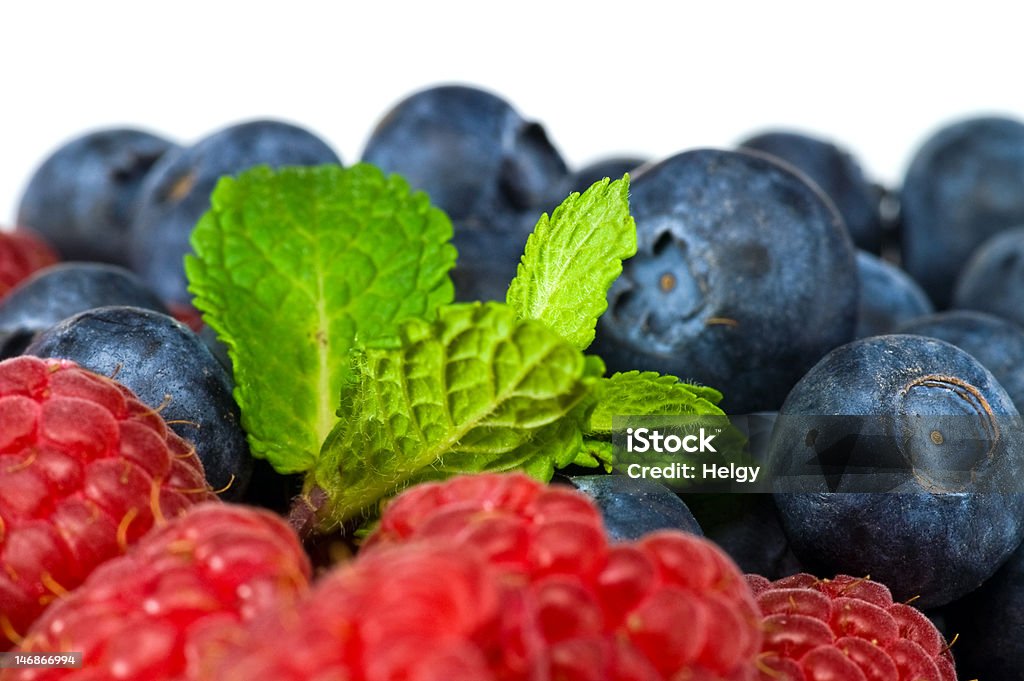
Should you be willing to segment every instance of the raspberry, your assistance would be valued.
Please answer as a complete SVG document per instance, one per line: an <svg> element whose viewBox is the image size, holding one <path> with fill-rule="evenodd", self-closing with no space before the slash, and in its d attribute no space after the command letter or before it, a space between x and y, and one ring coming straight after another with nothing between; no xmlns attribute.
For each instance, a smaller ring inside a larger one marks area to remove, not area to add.
<svg viewBox="0 0 1024 681"><path fill-rule="evenodd" d="M70 650L83 652L82 669L23 669L4 679L11 681L44 681L106 678L160 680L197 678L201 665L239 633L241 626L262 613L293 605L308 590L311 568L296 536L280 518L268 511L235 505L206 502L148 534L125 555L108 561L94 571L81 587L49 608L33 625L19 652Z"/></svg>
<svg viewBox="0 0 1024 681"><path fill-rule="evenodd" d="M508 581L521 585L521 608L530 622L519 629L539 635L539 642L522 641L524 656L513 669L505 659L503 678L532 678L530 670L543 669L542 678L576 679L746 679L761 643L759 616L749 588L733 562L711 542L682 532L659 531L634 542L608 544L599 512L587 497L569 488L546 486L522 474L485 474L457 477L445 482L419 485L398 496L384 511L379 526L364 545L360 557L371 556L383 547L435 542L478 553Z"/></svg>
<svg viewBox="0 0 1024 681"><path fill-rule="evenodd" d="M370 553L380 545L435 538L481 550L490 562L500 565L510 572L533 577L565 571L595 575L608 545L600 512L586 496L567 487L546 486L522 474L481 474L458 476L442 483L431 483L414 486L395 498L387 507L376 530L363 545L362 553Z"/></svg>
<svg viewBox="0 0 1024 681"><path fill-rule="evenodd" d="M0 650L16 643L47 604L82 583L95 566L123 552L157 522L176 515L196 502L216 498L205 482L202 465L190 446L170 430L160 416L117 382L88 371L68 361L24 356L0 362L0 566Z"/></svg>
<svg viewBox="0 0 1024 681"><path fill-rule="evenodd" d="M816 681L826 679L838 681L957 681L953 660L948 646L939 631L920 611L906 604L894 603L888 588L878 582L841 575L829 580L822 580L808 574L798 574L773 582L758 576L749 576L748 580L763 616L765 636L758 663L762 681Z"/></svg>
<svg viewBox="0 0 1024 681"><path fill-rule="evenodd" d="M4 297L11 288L35 271L58 261L58 257L49 245L34 233L24 229L19 229L13 232L0 230L0 300Z"/></svg>
<svg viewBox="0 0 1024 681"><path fill-rule="evenodd" d="M247 638L209 658L204 678L213 681L305 681L309 679L359 679L365 681L488 681L496 678L492 658L506 654L503 622L514 621L514 590L502 583L494 569L477 554L431 543L389 547L336 569L323 577L296 611L272 613L252 623Z"/></svg>

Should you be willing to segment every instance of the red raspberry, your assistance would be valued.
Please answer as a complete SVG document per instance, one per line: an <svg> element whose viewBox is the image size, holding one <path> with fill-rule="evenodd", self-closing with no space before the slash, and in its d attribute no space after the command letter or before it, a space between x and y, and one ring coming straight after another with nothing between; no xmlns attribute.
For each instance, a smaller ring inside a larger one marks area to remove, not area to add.
<svg viewBox="0 0 1024 681"><path fill-rule="evenodd" d="M117 382L88 371L68 361L24 356L0 362L0 599L0 651L17 642L46 605L83 582L96 566L126 550L158 521L175 516L194 503L216 498L205 482L202 465L191 447L168 428L160 416Z"/></svg>
<svg viewBox="0 0 1024 681"><path fill-rule="evenodd" d="M253 623L246 638L208 658L205 677L211 681L306 681L312 679L347 679L363 681L488 681L497 679L492 658L505 653L503 621L513 620L515 613L509 598L515 593L478 554L429 542L386 548L336 569L323 577L296 611L272 613Z"/></svg>
<svg viewBox="0 0 1024 681"><path fill-rule="evenodd" d="M522 660L505 660L501 678L529 678L536 669L544 670L539 678L578 679L747 679L761 642L759 619L752 595L738 569L724 553L707 540L680 532L656 532L636 542L609 545L598 510L587 497L569 488L546 486L522 474L483 474L416 486L396 498L384 511L379 527L364 545L360 556L368 556L388 545L433 541L480 554L509 580L523 585L520 608L531 623L520 631L539 630L540 644L521 641Z"/></svg>
<svg viewBox="0 0 1024 681"><path fill-rule="evenodd" d="M46 242L34 233L24 229L19 229L14 231L0 231L0 300L4 297L11 288L35 271L58 261L58 256Z"/></svg>
<svg viewBox="0 0 1024 681"><path fill-rule="evenodd" d="M308 590L311 568L295 534L279 517L268 511L236 505L205 503L148 534L125 555L100 565L79 588L53 605L34 624L19 651L82 651L82 669L22 669L3 681L79 681L114 678L152 681L199 678L202 664L241 632L241 625L268 611L291 606Z"/></svg>
<svg viewBox="0 0 1024 681"><path fill-rule="evenodd" d="M385 509L378 527L362 546L362 553L370 553L380 545L435 538L481 550L490 562L503 566L507 571L534 577L566 571L578 574L586 572L592 578L600 567L607 548L607 541L600 512L588 497L568 487L547 486L523 474L481 474L457 476L444 482L415 485L395 498Z"/></svg>
<svg viewBox="0 0 1024 681"><path fill-rule="evenodd" d="M920 611L906 604L894 603L889 589L878 582L842 575L826 581L807 574L798 574L772 582L758 576L747 576L764 619L765 637L758 663L763 681L956 681L955 667L949 648L939 631Z"/></svg>

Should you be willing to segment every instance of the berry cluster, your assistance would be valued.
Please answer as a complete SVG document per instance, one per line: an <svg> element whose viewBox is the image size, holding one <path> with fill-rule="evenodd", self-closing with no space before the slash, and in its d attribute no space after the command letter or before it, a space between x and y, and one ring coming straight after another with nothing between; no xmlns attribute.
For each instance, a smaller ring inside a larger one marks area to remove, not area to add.
<svg viewBox="0 0 1024 681"><path fill-rule="evenodd" d="M252 630L252 637L233 655L227 655L213 679L304 679L329 670L339 678L394 679L561 679L574 681L612 679L749 679L761 640L759 616L749 590L736 566L708 541L679 532L655 532L638 541L609 545L598 510L582 495L566 488L548 487L520 474L483 474L416 486L397 498L384 512L379 529L368 539L354 564L325 579L314 589L298 617L276 619ZM304 656L280 655L283 649L303 649Z"/></svg>
<svg viewBox="0 0 1024 681"><path fill-rule="evenodd" d="M205 480L203 469L189 444L173 433L160 415L117 382L85 370L68 361L24 356L0 362L0 564L0 650L18 642L30 624L48 604L81 584L95 567L119 554L142 537L154 523L175 516L196 502L215 499Z"/></svg>
<svg viewBox="0 0 1024 681"><path fill-rule="evenodd" d="M748 579L764 617L764 643L758 663L762 681L795 681L825 679L868 681L956 681L956 675L949 647L935 627L921 612L907 604L894 603L889 589L880 583L843 575L827 581L802 573L771 582L762 577L752 576Z"/></svg>
<svg viewBox="0 0 1024 681"><path fill-rule="evenodd" d="M208 503L196 506L185 515L149 533L129 553L102 564L79 588L50 608L34 624L19 649L24 652L70 650L82 653L82 669L19 669L3 681L51 681L57 679L127 678L154 681L195 678L210 650L218 649L248 621L265 612L286 607L308 588L311 566L296 537L279 517L267 511L228 504Z"/></svg>

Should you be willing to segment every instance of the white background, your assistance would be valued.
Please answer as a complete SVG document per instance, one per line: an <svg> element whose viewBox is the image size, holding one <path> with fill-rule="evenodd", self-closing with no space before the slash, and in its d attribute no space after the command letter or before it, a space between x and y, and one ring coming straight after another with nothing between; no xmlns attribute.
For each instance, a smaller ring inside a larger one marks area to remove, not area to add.
<svg viewBox="0 0 1024 681"><path fill-rule="evenodd" d="M274 116L302 124L323 136L349 162L355 161L376 121L391 105L414 90L443 81L478 84L505 96L527 117L541 121L570 164L576 166L607 154L629 152L657 158L695 146L726 146L765 126L785 126L823 135L851 149L872 178L896 185L914 148L938 125L965 114L995 112L1024 117L1024 25L1014 3L976 2L946 6L933 3L719 2L574 2L519 0L499 2L220 3L183 1L174 3L120 2L45 3L4 2L0 20L0 224L12 224L20 194L37 164L59 144L92 128L119 125L140 126L185 142L241 119Z"/></svg>

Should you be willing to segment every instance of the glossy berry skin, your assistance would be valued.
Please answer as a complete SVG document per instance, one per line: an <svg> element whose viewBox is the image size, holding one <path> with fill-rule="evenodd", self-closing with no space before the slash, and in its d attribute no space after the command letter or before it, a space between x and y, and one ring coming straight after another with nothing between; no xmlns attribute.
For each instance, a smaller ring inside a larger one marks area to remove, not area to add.
<svg viewBox="0 0 1024 681"><path fill-rule="evenodd" d="M650 480L634 479L624 475L572 475L565 478L566 483L590 497L600 509L607 535L613 541L624 541L635 540L650 532L665 529L679 530L700 536L704 532L686 505L676 494L660 483Z"/></svg>
<svg viewBox="0 0 1024 681"><path fill-rule="evenodd" d="M902 248L903 266L921 285L938 308L943 309L950 305L956 276L972 253L987 238L1001 231L1024 223L1024 123L1009 118L987 117L960 120L935 132L916 152L905 175L900 197L902 228Z"/></svg>
<svg viewBox="0 0 1024 681"><path fill-rule="evenodd" d="M165 314L134 307L112 306L92 309L69 317L38 335L24 352L29 355L70 359L98 373L112 376L135 392L141 400L160 413L174 431L193 445L205 468L208 482L228 500L238 499L243 494L251 474L252 462L244 432L241 427L239 410L232 396L233 384L224 369L194 332Z"/></svg>
<svg viewBox="0 0 1024 681"><path fill-rule="evenodd" d="M897 266L865 251L857 250L856 259L860 290L856 337L860 338L891 333L901 324L934 311L933 306L921 287L906 273Z"/></svg>
<svg viewBox="0 0 1024 681"><path fill-rule="evenodd" d="M804 174L831 199L841 216L856 246L872 253L878 253L882 247L883 234L879 192L867 181L860 166L850 153L831 142L804 133L785 131L768 131L749 137L740 143L740 148L767 153L791 165Z"/></svg>
<svg viewBox="0 0 1024 681"><path fill-rule="evenodd" d="M998 316L1016 324L1024 326L1024 309L1021 305L1020 292L1024 284L1024 227L1015 227L1001 232L984 241L971 255L957 276L952 303L953 308L981 311Z"/></svg>
<svg viewBox="0 0 1024 681"><path fill-rule="evenodd" d="M758 664L761 681L834 679L844 681L956 681L957 677L949 647L939 631L921 612L909 605L894 602L891 592L880 582L843 575L823 580L805 572L772 582L760 576L747 576L764 618L763 625L766 634Z"/></svg>
<svg viewBox="0 0 1024 681"><path fill-rule="evenodd" d="M468 86L444 85L417 92L395 105L378 124L366 144L362 160L376 165L385 171L399 173L415 188L426 191L433 204L445 211L457 225L463 218L483 218L494 212L505 214L540 207L550 211L553 190L567 173L565 164L539 124L527 121L504 99L487 91Z"/></svg>
<svg viewBox="0 0 1024 681"><path fill-rule="evenodd" d="M362 160L376 165L388 173L399 173L415 188L426 191L432 203L446 212L454 224L454 243L460 255L452 274L458 300L503 300L508 283L514 275L527 238L542 212L551 212L565 196L566 165L539 124L525 120L507 101L490 92L469 86L445 85L422 90L397 103L381 120L366 143Z"/></svg>
<svg viewBox="0 0 1024 681"><path fill-rule="evenodd" d="M202 466L191 447L169 429L160 415L120 384L63 360L20 357L0 362L0 498L0 647L4 650L24 634L45 606L80 584L101 563L123 552L157 523L172 518L194 504L216 498L205 483Z"/></svg>
<svg viewBox="0 0 1024 681"><path fill-rule="evenodd" d="M51 246L37 234L27 229L22 228L12 231L0 230L0 302L4 299L15 286L37 270L55 263L60 259Z"/></svg>
<svg viewBox="0 0 1024 681"><path fill-rule="evenodd" d="M125 243L129 236L134 205L146 174L162 156L177 148L176 144L160 136L140 130L127 128L113 128L94 131L71 140L52 153L34 173L21 198L18 210L18 223L36 230L52 243L63 259L107 262L122 265L128 265Z"/></svg>
<svg viewBox="0 0 1024 681"><path fill-rule="evenodd" d="M585 496L563 487L548 487L521 474L481 474L416 485L394 499L384 510L380 524L353 561L321 579L294 618L262 617L204 678L284 681L317 678L501 681L606 681L690 679L750 680L761 639L758 613L751 593L739 571L708 541L680 532L655 532L636 542L608 543L602 531L599 512ZM280 655L282 648L294 648L304 655Z"/></svg>
<svg viewBox="0 0 1024 681"><path fill-rule="evenodd" d="M293 165L339 164L339 158L327 144L311 132L293 125L273 120L255 120L229 126L163 158L154 166L139 191L138 204L131 227L130 267L166 302L187 305L191 302L183 267L183 257L191 251L189 239L192 228L209 208L209 198L221 176L237 174L254 166L264 164L274 168Z"/></svg>
<svg viewBox="0 0 1024 681"><path fill-rule="evenodd" d="M991 373L966 352L941 340L912 335L886 335L855 341L828 354L794 387L780 411L769 447L769 463L782 522L797 558L815 572L869 575L887 585L900 602L914 597L916 606L926 608L943 605L973 590L994 573L1024 537L1024 495L1020 494L1024 453L1018 411Z"/></svg>
<svg viewBox="0 0 1024 681"><path fill-rule="evenodd" d="M167 313L167 309L151 290L135 275L125 268L114 265L90 262L70 262L58 264L39 270L16 286L7 297L0 299L0 359L16 356L22 352L35 335L69 316L92 308L111 305L129 305Z"/></svg>
<svg viewBox="0 0 1024 681"><path fill-rule="evenodd" d="M705 149L685 152L646 168L632 180L630 203L638 234L638 254L623 263L623 272L609 291L607 312L600 318L592 351L603 357L612 371L654 370L712 386L725 394L721 407L732 414L776 410L793 384L826 352L854 337L858 295L853 245L838 215L820 193L794 172L764 156L740 152Z"/></svg>
<svg viewBox="0 0 1024 681"><path fill-rule="evenodd" d="M179 681L196 678L204 664L222 646L222 641L238 635L247 623L268 612L288 612L308 590L312 568L294 532L276 514L233 504L200 504L149 533L124 555L110 560L95 570L81 587L46 611L32 627L17 652L79 651L83 658L82 669L22 669L12 673L4 681L46 681L109 678Z"/></svg>
<svg viewBox="0 0 1024 681"><path fill-rule="evenodd" d="M501 584L495 569L474 553L436 544L396 547L357 559L325 574L295 610L282 617L272 613L254 620L241 635L225 641L227 645L206 661L195 681L305 681L311 679L364 679L368 681L494 681L529 677L495 674L504 654L513 658L529 651L538 633L516 617L523 607ZM286 649L296 654L281 654Z"/></svg>
<svg viewBox="0 0 1024 681"><path fill-rule="evenodd" d="M1024 408L1024 330L1009 321L986 313L967 310L948 310L938 313L918 318L905 323L896 329L898 333L913 334L937 338L953 344L972 355L991 372L1013 401L1019 412Z"/></svg>

